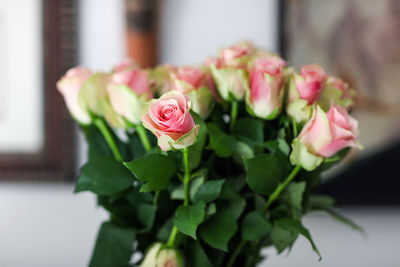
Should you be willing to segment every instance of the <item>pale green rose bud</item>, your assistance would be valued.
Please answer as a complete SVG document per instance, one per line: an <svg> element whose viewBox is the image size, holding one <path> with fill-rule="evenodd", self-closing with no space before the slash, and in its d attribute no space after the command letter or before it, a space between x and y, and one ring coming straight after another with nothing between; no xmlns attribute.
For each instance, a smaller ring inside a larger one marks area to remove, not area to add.
<svg viewBox="0 0 400 267"><path fill-rule="evenodd" d="M342 106L348 110L352 109L355 103L355 99L357 95L357 91L349 86L349 84L340 79L336 78L337 77L330 76L327 80L324 88L318 101L322 108L326 111L330 108L331 103Z"/></svg>
<svg viewBox="0 0 400 267"><path fill-rule="evenodd" d="M242 69L237 69L228 67L226 68L218 68L214 65L210 65L210 70L216 85L218 92L222 99L229 101L234 101L241 100L244 98L246 90L248 90L249 84L248 75L246 71Z"/></svg>
<svg viewBox="0 0 400 267"><path fill-rule="evenodd" d="M185 267L181 252L175 249L171 248L166 248L162 243L156 243L151 246L146 254L144 259L140 266L141 267Z"/></svg>
<svg viewBox="0 0 400 267"><path fill-rule="evenodd" d="M111 106L108 95L107 89L110 79L110 75L103 73L95 73L85 82L80 91L78 96L80 104L83 106L87 106L91 114L100 117L104 117L109 124L113 127L120 128L124 128L125 124L122 117L118 115L115 111Z"/></svg>

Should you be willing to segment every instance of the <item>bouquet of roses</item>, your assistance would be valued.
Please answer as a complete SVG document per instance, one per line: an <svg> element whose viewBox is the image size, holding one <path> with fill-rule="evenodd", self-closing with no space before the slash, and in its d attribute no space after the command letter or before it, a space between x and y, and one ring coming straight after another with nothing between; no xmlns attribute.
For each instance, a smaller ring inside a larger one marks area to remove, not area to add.
<svg viewBox="0 0 400 267"><path fill-rule="evenodd" d="M356 93L346 82L326 74L318 65L305 65L298 73L277 55L259 49L248 43L241 43L221 50L217 58L207 58L203 65L178 67L170 65L160 65L153 69L141 69L137 64L128 60L118 65L109 73L93 73L85 67L76 67L68 71L60 80L57 85L73 118L79 123L88 143L88 161L81 169L75 192L90 191L97 195L98 204L109 212L111 218L101 226L89 266L147 266L189 266L193 267L218 266L254 266L262 260L260 252L263 247L273 246L280 252L290 248L300 234L309 240L313 250L321 256L309 233L302 223L302 215L314 211L324 211L343 222L357 228L352 222L339 214L334 208L334 200L327 196L313 194L313 190L320 182L320 174L340 161L352 147L361 147L357 142L357 121L348 114L354 103Z"/></svg>

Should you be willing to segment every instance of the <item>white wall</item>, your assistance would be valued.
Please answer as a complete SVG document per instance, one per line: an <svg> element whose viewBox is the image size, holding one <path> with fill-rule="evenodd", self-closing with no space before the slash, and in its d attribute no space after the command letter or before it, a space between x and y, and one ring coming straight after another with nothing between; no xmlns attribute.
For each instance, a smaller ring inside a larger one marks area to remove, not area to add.
<svg viewBox="0 0 400 267"><path fill-rule="evenodd" d="M87 265L99 225L108 216L102 209L96 208L94 196L89 193L73 195L73 184L19 184L2 182L0 188L0 267L49 267L53 266L78 267ZM163 2L163 11L161 21L161 62L168 62L178 64L190 64L200 62L205 56L215 54L218 48L246 38L265 48L276 49L275 30L276 23L275 0L168 0ZM305 223L310 229L325 258L321 263L316 263L317 258L310 250L309 245L301 238L295 246L290 257L273 257L264 266L318 266L322 267L345 266L397 266L400 261L400 254L395 251L400 240L400 209L383 210L375 209L364 209L360 210L350 210L346 213L365 227L370 236L370 240L363 240L359 235L323 217L313 216L305 218ZM122 0L81 0L81 64L96 70L109 70L113 64L124 58L123 25ZM84 159L84 148L81 148L80 156ZM270 254L275 252L266 251Z"/></svg>

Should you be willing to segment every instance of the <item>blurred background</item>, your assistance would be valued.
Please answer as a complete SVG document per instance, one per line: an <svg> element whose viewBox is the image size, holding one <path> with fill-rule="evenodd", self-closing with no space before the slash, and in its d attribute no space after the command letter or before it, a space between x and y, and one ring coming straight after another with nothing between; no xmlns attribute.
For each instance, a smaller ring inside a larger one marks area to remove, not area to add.
<svg viewBox="0 0 400 267"><path fill-rule="evenodd" d="M63 102L55 87L56 81L68 67L78 64L100 71L107 71L129 55L135 57L146 67L159 63L184 64L199 64L206 56L215 55L219 48L246 39L265 49L281 53L285 59L298 68L303 64L318 63L330 73L340 76L361 92L354 115L359 121L364 151L351 153L340 167L326 175L320 191L335 196L342 208L342 212L362 226L367 234L367 238L321 214L309 214L304 220L323 256L323 261L319 262L306 240L300 237L289 254L285 252L278 257L274 248L263 251L269 258L260 266L364 266L399 266L400 218L400 175L397 169L400 151L400 0L294 0L290 1L266 0L113 0L0 0L0 266L8 267L87 266L100 223L107 218L106 212L96 206L95 197L89 193L73 194L75 175L85 160L86 148L82 138L66 113Z"/></svg>

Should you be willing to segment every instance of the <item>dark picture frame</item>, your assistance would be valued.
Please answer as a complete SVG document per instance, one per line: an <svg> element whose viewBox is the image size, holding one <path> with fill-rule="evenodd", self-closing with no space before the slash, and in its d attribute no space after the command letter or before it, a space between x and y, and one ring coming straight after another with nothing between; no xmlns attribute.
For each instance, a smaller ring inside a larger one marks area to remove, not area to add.
<svg viewBox="0 0 400 267"><path fill-rule="evenodd" d="M400 155L400 137L387 142L377 149L370 150L367 154L351 158L352 164L335 173L329 180L323 180L318 192L334 196L340 206L391 206L400 204L400 176L397 171L398 159ZM303 28L301 21L307 20L312 21L305 14L312 14L307 9L314 4L319 4L319 15L324 12L331 12L328 6L321 5L323 1L297 0L284 0L279 2L279 33L278 37L279 51L283 58L292 64L310 64L315 62L299 62L289 56L298 53L309 53L309 51L293 50L299 46L298 39L291 34L307 34L317 38L309 28ZM392 116L398 113L398 107L393 107L383 102L368 100L368 90L361 87L360 96L356 105L356 113L379 114ZM352 0L346 1L346 12L340 12L334 13L344 17L338 20L341 32L358 30L360 32L360 20L351 19L357 11L357 1ZM356 70L352 76L336 67L340 62L328 62L334 74L356 85L361 75L367 73L371 68L364 70L365 64L354 65L361 70ZM341 43L341 49L347 49L351 51L366 51L361 41L362 36L360 33L354 41L345 39L353 36L349 34L340 39ZM392 0L372 2L377 5L385 4L389 13L400 9L400 3ZM359 122L369 129L377 127L368 120ZM319 45L318 49L312 50L316 59L325 46ZM312 23L313 30L320 30L321 25L317 23ZM391 24L387 23L386 32L382 31L385 35L389 32ZM400 19L393 17L392 23L400 23ZM399 51L393 49L393 44L387 46L392 49L384 52ZM301 39L303 47L307 47L307 42ZM329 4L338 4L343 1L334 1ZM364 18L362 13L358 13L360 19ZM391 57L397 60L400 65L399 57ZM313 45L310 37L309 48ZM292 12L295 8L302 12ZM323 53L332 53L332 46L331 50ZM344 60L340 59L331 58L331 60ZM317 8L313 6L314 12ZM364 59L365 55L359 58ZM382 59L382 64L386 63ZM379 57L379 54L374 56Z"/></svg>
<svg viewBox="0 0 400 267"><path fill-rule="evenodd" d="M40 151L36 153L12 153L0 154L0 180L17 181L32 181L36 180L59 181L69 181L73 180L75 171L75 127L66 109L61 96L56 88L56 82L65 72L69 68L73 66L77 63L77 56L78 4L76 0L42 0L42 19L43 75L42 79L43 89L43 110L42 114L44 123L44 143Z"/></svg>

